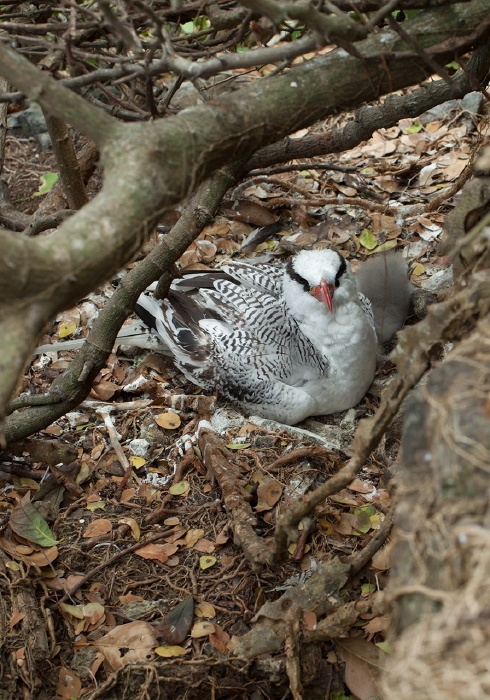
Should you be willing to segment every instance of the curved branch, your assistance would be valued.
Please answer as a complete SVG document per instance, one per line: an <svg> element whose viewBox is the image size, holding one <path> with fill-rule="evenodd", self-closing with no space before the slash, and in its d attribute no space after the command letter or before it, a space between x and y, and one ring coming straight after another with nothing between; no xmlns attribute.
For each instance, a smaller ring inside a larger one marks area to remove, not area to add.
<svg viewBox="0 0 490 700"><path fill-rule="evenodd" d="M27 59L0 41L0 73L12 83L22 89L23 93L33 100L37 102L50 113L68 122L99 144L103 144L110 136L117 120L95 108L83 98L67 89L56 81L47 73L41 71Z"/></svg>
<svg viewBox="0 0 490 700"><path fill-rule="evenodd" d="M53 114L74 124L84 133L92 134L104 143L103 156L106 179L102 190L93 201L61 225L57 232L35 239L22 239L9 232L1 233L0 240L6 253L0 264L0 303L9 301L11 314L34 315L35 321L24 339L17 338L20 350L10 349L5 353L14 360L15 373L6 364L0 371L0 405L5 405L16 383L16 377L34 345L41 325L56 313L74 303L131 259L165 209L179 201L211 172L225 163L248 157L250 152L329 114L423 79L427 72L419 60L400 60L395 55L386 62L386 74L381 74L375 62L362 63L343 52L334 51L264 82L267 88L260 91L252 84L208 104L188 109L177 116L149 124L122 124L103 114L0 43L0 70L20 87L28 90ZM486 0L474 0L447 14L437 10L422 13L408 23L407 28L424 48L441 40L441 33L457 36L470 33L487 15ZM369 38L359 48L369 53L385 48L387 36L381 34ZM0 347L7 342L0 319ZM399 45L398 37L389 35L394 51Z"/></svg>
<svg viewBox="0 0 490 700"><path fill-rule="evenodd" d="M140 263L124 276L112 297L96 319L84 345L72 361L67 371L53 382L50 393L58 401L40 405L31 407L6 418L4 426L4 437L7 442L17 441L42 429L81 403L88 394L93 380L105 363L111 351L120 327L132 311L140 293L152 282L166 272L181 255L200 232L211 220L224 194L235 183L242 166L241 162L218 171L197 190L190 205L186 208L178 222L159 245Z"/></svg>

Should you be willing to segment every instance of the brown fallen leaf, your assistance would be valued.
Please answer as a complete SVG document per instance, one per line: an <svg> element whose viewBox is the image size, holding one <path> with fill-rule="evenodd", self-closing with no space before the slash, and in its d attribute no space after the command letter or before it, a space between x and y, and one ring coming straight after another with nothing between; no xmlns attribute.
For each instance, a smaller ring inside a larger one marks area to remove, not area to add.
<svg viewBox="0 0 490 700"><path fill-rule="evenodd" d="M181 424L181 419L176 413L170 412L160 414L154 418L155 422L161 427L165 429L174 429L178 428Z"/></svg>
<svg viewBox="0 0 490 700"><path fill-rule="evenodd" d="M375 634L382 631L386 630L389 622L388 618L384 617L376 617L371 620L364 626L364 630L369 634Z"/></svg>
<svg viewBox="0 0 490 700"><path fill-rule="evenodd" d="M207 636L215 632L215 625L208 621L200 620L194 624L191 630L191 638L199 638Z"/></svg>
<svg viewBox="0 0 490 700"><path fill-rule="evenodd" d="M15 626L16 625L25 617L25 613L23 613L17 610L13 610L10 619L9 623L11 631L12 631Z"/></svg>
<svg viewBox="0 0 490 700"><path fill-rule="evenodd" d="M203 538L194 544L193 549L197 551L202 552L206 554L212 554L216 548L214 543L207 539Z"/></svg>
<svg viewBox="0 0 490 700"><path fill-rule="evenodd" d="M197 617L204 617L211 618L215 617L216 613L215 608L209 603L202 601L195 606L194 613Z"/></svg>
<svg viewBox="0 0 490 700"><path fill-rule="evenodd" d="M239 199L238 201L234 201L232 206L225 204L222 208L223 213L229 218L234 219L257 226L265 226L276 221L277 217L273 214L264 206L251 200Z"/></svg>
<svg viewBox="0 0 490 700"><path fill-rule="evenodd" d="M212 646L218 651L222 654L227 654L230 650L230 635L218 624L214 623L214 632L210 634L208 639Z"/></svg>
<svg viewBox="0 0 490 700"><path fill-rule="evenodd" d="M351 692L360 700L369 700L374 697L381 697L381 691L378 682L378 676L382 666L384 653L375 645L360 637L337 640L336 649L337 653L345 663L345 682Z"/></svg>
<svg viewBox="0 0 490 700"><path fill-rule="evenodd" d="M89 538L102 535L109 533L112 529L112 522L107 519L101 518L91 521L82 536L85 538Z"/></svg>
<svg viewBox="0 0 490 700"><path fill-rule="evenodd" d="M70 669L62 667L59 669L58 682L56 689L56 697L62 700L72 700L72 698L78 698L82 687L82 682L78 675Z"/></svg>
<svg viewBox="0 0 490 700"><path fill-rule="evenodd" d="M157 637L162 637L170 645L180 644L186 637L191 629L194 610L194 602L192 596L188 596L178 605L164 617L155 629L155 633Z"/></svg>
<svg viewBox="0 0 490 700"><path fill-rule="evenodd" d="M136 555L146 559L150 559L159 561L164 564L168 559L168 555L163 551L163 545L153 544L149 544L143 547L142 547L135 552Z"/></svg>
<svg viewBox="0 0 490 700"><path fill-rule="evenodd" d="M157 644L156 634L152 625L142 621L135 621L130 623L117 626L106 635L95 641L92 645L103 654L106 663L112 671L116 671L130 663L138 663L147 664L153 659L154 655L153 651Z"/></svg>

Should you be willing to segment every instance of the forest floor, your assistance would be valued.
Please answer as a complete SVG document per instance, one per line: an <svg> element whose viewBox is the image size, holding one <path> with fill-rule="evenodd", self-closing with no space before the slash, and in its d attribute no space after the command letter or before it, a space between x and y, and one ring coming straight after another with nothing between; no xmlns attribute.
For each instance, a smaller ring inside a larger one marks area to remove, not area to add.
<svg viewBox="0 0 490 700"><path fill-rule="evenodd" d="M127 686L127 697L218 697L251 698L286 697L284 667L278 674L276 695L270 672L264 680L242 663L227 690L216 691L216 678L207 686L211 663L226 676L238 639L252 628L252 619L266 602L276 601L289 587L304 584L323 562L361 552L381 528L391 505L401 429L397 420L354 481L316 507L307 532L279 566L254 567L234 539L230 511L195 442L199 420L209 418L237 475L236 483L256 518L255 532L264 539L272 535L279 515L301 495L310 492L350 459L357 422L375 411L383 388L396 369L387 356L382 361L373 387L358 406L339 415L311 419L296 428L276 428L243 416L205 396L178 373L169 359L121 347L110 358L85 403L35 436L38 446L3 455L1 508L5 523L0 543L6 566L32 580L46 612L43 632L49 648L42 678L30 681L44 698L110 697L130 663L144 670L138 688ZM451 286L450 260L438 253L446 213L452 209L478 149L486 139L488 119L478 114L478 101L447 103L418 119L402 120L396 127L376 132L369 141L343 154L310 160L299 170L268 173L239 186L239 206L225 202L213 224L207 227L180 260L183 269L206 269L232 257L274 256L280 259L304 247L332 246L348 257L354 269L370 254L397 247L411 263L412 282L444 298ZM363 700L377 695L376 673L386 652L387 617L367 608L336 642L317 643L315 665L323 670L320 681L303 664L302 681L312 697L341 700L354 696ZM40 177L56 169L52 151L41 152L33 140L9 135L4 173L14 202L29 214L37 208ZM40 343L81 338L114 289L111 281L55 320ZM37 356L26 370L19 391L35 394L48 390L53 379L68 368L75 351L59 351ZM349 601L367 601L384 588L388 575L388 544L349 582ZM31 611L16 604L9 622L9 646L20 667L26 654L25 623ZM150 692L155 665L166 659L171 693ZM279 230L264 241L249 237L256 227L278 222ZM349 116L343 115L311 129L327 131L342 125ZM301 620L303 631L314 631L319 620L313 611ZM51 528L36 536L43 526L32 514L29 497ZM269 651L260 658L285 660L283 652ZM170 401L175 395L189 397L182 403ZM149 243L154 245L164 233L155 233ZM178 666L187 676L171 675Z"/></svg>

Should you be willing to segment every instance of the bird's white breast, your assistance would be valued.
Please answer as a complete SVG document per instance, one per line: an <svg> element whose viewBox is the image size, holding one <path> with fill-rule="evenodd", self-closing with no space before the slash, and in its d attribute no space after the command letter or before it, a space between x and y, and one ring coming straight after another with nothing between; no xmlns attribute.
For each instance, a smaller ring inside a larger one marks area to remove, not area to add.
<svg viewBox="0 0 490 700"><path fill-rule="evenodd" d="M316 399L318 407L316 414L330 414L347 409L359 402L365 394L374 377L376 366L376 351L377 343L375 331L359 302L355 287L351 289L341 290L334 297L334 313L330 312L327 307L313 297L305 294L300 300L295 299L294 314L301 330L323 356L328 358L330 369L327 376L307 382L301 388Z"/></svg>

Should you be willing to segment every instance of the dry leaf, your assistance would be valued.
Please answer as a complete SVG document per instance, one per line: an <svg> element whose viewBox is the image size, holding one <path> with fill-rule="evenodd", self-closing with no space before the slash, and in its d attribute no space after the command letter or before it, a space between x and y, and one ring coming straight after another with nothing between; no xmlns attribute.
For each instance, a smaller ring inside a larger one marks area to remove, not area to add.
<svg viewBox="0 0 490 700"><path fill-rule="evenodd" d="M389 569L390 565L390 553L391 547L387 546L380 550L375 553L372 558L372 566L376 569L383 571Z"/></svg>
<svg viewBox="0 0 490 700"><path fill-rule="evenodd" d="M103 535L109 533L112 529L112 523L110 520L101 518L102 519L97 519L91 522L86 529L83 535L84 538L88 538L96 536Z"/></svg>
<svg viewBox="0 0 490 700"><path fill-rule="evenodd" d="M314 631L317 626L317 618L316 614L312 611L304 610L302 615L303 621L303 626L305 630L310 631Z"/></svg>
<svg viewBox="0 0 490 700"><path fill-rule="evenodd" d="M203 538L194 544L193 548L194 550L208 554L212 554L216 549L215 544L210 541L204 538Z"/></svg>
<svg viewBox="0 0 490 700"><path fill-rule="evenodd" d="M55 546L41 549L41 550L27 556L19 554L16 546L5 538L0 538L0 546L14 558L22 561L29 566L44 567L54 562L58 556L58 548Z"/></svg>
<svg viewBox="0 0 490 700"><path fill-rule="evenodd" d="M276 221L277 217L273 214L264 206L251 200L240 199L233 202L233 206L226 205L222 207L223 213L230 218L234 219L257 226L265 226Z"/></svg>
<svg viewBox="0 0 490 700"><path fill-rule="evenodd" d="M16 610L13 610L10 619L9 623L11 631L12 631L16 624L18 624L25 617L25 613L20 612Z"/></svg>
<svg viewBox="0 0 490 700"><path fill-rule="evenodd" d="M215 617L216 613L214 607L209 603L203 601L197 604L195 608L194 612L197 617L204 617L211 618Z"/></svg>
<svg viewBox="0 0 490 700"><path fill-rule="evenodd" d="M62 700L72 700L79 697L82 686L81 680L75 672L62 666L59 670L58 683L56 689L56 696Z"/></svg>
<svg viewBox="0 0 490 700"><path fill-rule="evenodd" d="M118 596L119 601L122 605L126 605L133 602L141 601L143 600L142 596L137 595L130 593L127 594Z"/></svg>
<svg viewBox="0 0 490 700"><path fill-rule="evenodd" d="M376 617L369 621L364 627L365 632L369 634L375 634L382 631L386 630L389 622L388 618L384 617Z"/></svg>
<svg viewBox="0 0 490 700"><path fill-rule="evenodd" d="M364 482L359 479L356 479L347 487L351 490L358 493L371 493L374 489L374 485L370 484Z"/></svg>
<svg viewBox="0 0 490 700"><path fill-rule="evenodd" d="M193 625L191 632L191 638L198 638L208 636L213 633L214 633L215 629L215 625L209 621L200 620Z"/></svg>
<svg viewBox="0 0 490 700"><path fill-rule="evenodd" d="M94 642L93 646L103 654L106 662L112 671L116 671L130 663L138 663L147 664L153 659L153 650L158 644L153 626L143 621L135 621L124 625L117 626L106 635Z"/></svg>
<svg viewBox="0 0 490 700"><path fill-rule="evenodd" d="M176 552L178 551L178 547L176 543L167 543L162 545L161 544L162 550L167 556L171 556L172 555Z"/></svg>
<svg viewBox="0 0 490 700"><path fill-rule="evenodd" d="M164 564L168 559L168 555L164 553L163 545L153 544L149 544L135 551L136 555L146 559L150 559L159 561Z"/></svg>
<svg viewBox="0 0 490 700"><path fill-rule="evenodd" d="M92 387L91 394L93 394L98 398L103 401L109 401L120 388L112 382L107 380L102 380Z"/></svg>
<svg viewBox="0 0 490 700"><path fill-rule="evenodd" d="M171 646L160 646L155 648L154 652L161 657L168 658L177 657L184 654L188 653L183 647L176 645Z"/></svg>
<svg viewBox="0 0 490 700"><path fill-rule="evenodd" d="M278 502L282 494L282 487L274 478L260 484L257 490L258 503L255 509L258 512L269 510Z"/></svg>
<svg viewBox="0 0 490 700"><path fill-rule="evenodd" d="M337 640L336 651L345 663L345 682L351 692L361 700L369 700L374 697L380 697L381 693L377 678L382 662L383 652L374 645L361 637Z"/></svg>
<svg viewBox="0 0 490 700"><path fill-rule="evenodd" d="M230 649L230 635L225 631L216 623L214 624L215 630L213 634L209 635L209 641L214 648L218 650L222 654L226 654Z"/></svg>
<svg viewBox="0 0 490 700"><path fill-rule="evenodd" d="M155 422L161 427L165 429L174 429L178 428L181 424L181 419L176 413L168 412L160 414L154 418Z"/></svg>
<svg viewBox="0 0 490 700"><path fill-rule="evenodd" d="M105 611L104 606L96 602L92 602L88 604L83 606L82 609L83 616L90 626L94 625L98 626L104 621L105 617Z"/></svg>
<svg viewBox="0 0 490 700"><path fill-rule="evenodd" d="M186 548L190 548L194 546L197 541L203 536L205 530L199 529L190 529L186 534L184 540Z"/></svg>
<svg viewBox="0 0 490 700"><path fill-rule="evenodd" d="M131 518L121 518L118 522L118 524L125 524L129 526L131 530L133 537L135 541L139 541L140 537L140 529L138 524L135 519Z"/></svg>

